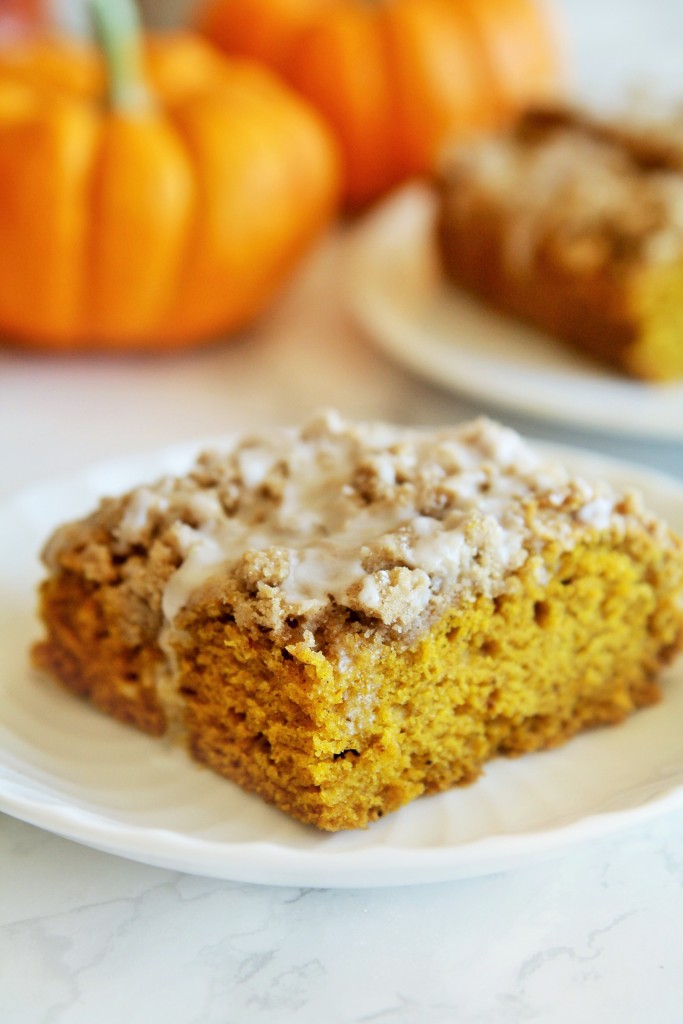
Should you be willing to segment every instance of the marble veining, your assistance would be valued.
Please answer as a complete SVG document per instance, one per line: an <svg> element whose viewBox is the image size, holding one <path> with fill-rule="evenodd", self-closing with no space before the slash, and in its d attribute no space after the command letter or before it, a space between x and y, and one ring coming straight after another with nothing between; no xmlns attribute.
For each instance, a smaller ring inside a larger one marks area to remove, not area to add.
<svg viewBox="0 0 683 1024"><path fill-rule="evenodd" d="M112 1024L162 1021L166 1024L300 1024L322 1020L336 1024L503 1024L527 1021L571 1022L620 1020L620 1024L679 1024L683 988L678 937L683 906L683 811L645 827L518 871L455 883L377 890L335 891L240 885L163 871L100 854L7 818L0 819L0 861L3 865L0 932L0 1019L6 1024ZM53 886L45 869L51 863Z"/></svg>

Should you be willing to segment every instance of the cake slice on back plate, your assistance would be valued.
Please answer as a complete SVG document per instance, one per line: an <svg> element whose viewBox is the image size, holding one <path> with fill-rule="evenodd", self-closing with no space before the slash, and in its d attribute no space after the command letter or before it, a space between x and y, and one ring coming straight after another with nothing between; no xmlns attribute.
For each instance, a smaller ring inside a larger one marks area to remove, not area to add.
<svg viewBox="0 0 683 1024"><path fill-rule="evenodd" d="M655 382L683 378L683 116L665 123L600 120L570 109L551 107L529 111L510 132L454 149L445 156L438 180L437 248L447 279L481 298L497 310L527 322L633 377Z"/></svg>
<svg viewBox="0 0 683 1024"><path fill-rule="evenodd" d="M414 430L379 424L352 424L330 412L301 427L240 438L221 451L203 453L190 471L103 501L89 518L58 528L44 551L48 573L40 594L46 636L34 649L35 664L104 712L156 735L178 731L195 758L302 821L327 830L361 827L421 795L475 780L488 758L555 746L585 727L614 723L659 697L658 673L680 647L682 626L683 548L677 537L632 494L620 494L545 463L513 432L483 418L452 429Z"/></svg>

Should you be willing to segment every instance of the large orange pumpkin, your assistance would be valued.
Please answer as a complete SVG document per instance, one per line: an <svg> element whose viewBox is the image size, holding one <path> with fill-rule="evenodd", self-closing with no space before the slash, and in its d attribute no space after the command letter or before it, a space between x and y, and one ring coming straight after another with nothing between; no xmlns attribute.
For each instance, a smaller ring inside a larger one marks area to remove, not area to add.
<svg viewBox="0 0 683 1024"><path fill-rule="evenodd" d="M338 198L338 163L335 146L319 116L266 69L243 61L227 61L205 42L188 35L149 39L143 55L133 28L113 22L101 30L108 49L105 62L94 48L50 40L0 52L0 335L26 345L66 349L142 349L185 346L241 327L262 311L306 247L334 213ZM98 0L102 19L121 13L118 0Z"/></svg>
<svg viewBox="0 0 683 1024"><path fill-rule="evenodd" d="M345 193L349 206L363 205L407 177L431 171L443 142L502 124L530 100L546 95L556 87L557 61L554 35L536 0L209 0L200 9L198 27L226 52L254 57L274 67L327 117L339 136L345 161Z"/></svg>

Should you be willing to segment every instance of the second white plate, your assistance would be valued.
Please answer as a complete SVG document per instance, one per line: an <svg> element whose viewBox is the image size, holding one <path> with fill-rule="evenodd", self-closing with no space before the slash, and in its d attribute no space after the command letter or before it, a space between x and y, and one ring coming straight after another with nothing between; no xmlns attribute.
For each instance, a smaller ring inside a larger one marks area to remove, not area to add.
<svg viewBox="0 0 683 1024"><path fill-rule="evenodd" d="M521 413L586 428L666 441L683 441L683 384L651 385L629 380L589 360L560 341L500 315L448 285L439 273L432 238L435 202L427 187L415 185L402 189L376 209L358 229L351 243L349 267L349 297L353 312L385 352L421 376L464 395Z"/></svg>

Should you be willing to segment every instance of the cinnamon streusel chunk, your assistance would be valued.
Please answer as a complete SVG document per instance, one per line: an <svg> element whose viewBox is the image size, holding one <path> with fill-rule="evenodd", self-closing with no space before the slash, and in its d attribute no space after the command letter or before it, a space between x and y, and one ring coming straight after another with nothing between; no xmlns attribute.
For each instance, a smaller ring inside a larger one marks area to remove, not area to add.
<svg viewBox="0 0 683 1024"><path fill-rule="evenodd" d="M187 475L136 488L121 498L106 498L89 518L59 528L45 547L41 608L47 635L34 651L36 665L107 713L153 734L178 733L196 759L304 822L329 830L360 827L419 796L476 779L487 759L556 745L587 726L614 723L659 697L658 673L680 647L682 628L683 546L634 494L620 494L545 463L513 432L484 418L455 428L420 431L375 424L354 425L329 412L297 430L274 430L201 455Z"/></svg>
<svg viewBox="0 0 683 1024"><path fill-rule="evenodd" d="M683 116L666 121L603 121L576 111L557 107L529 111L509 133L453 150L444 161L438 184L437 247L447 278L500 310L530 323L634 377L655 382L683 378Z"/></svg>

